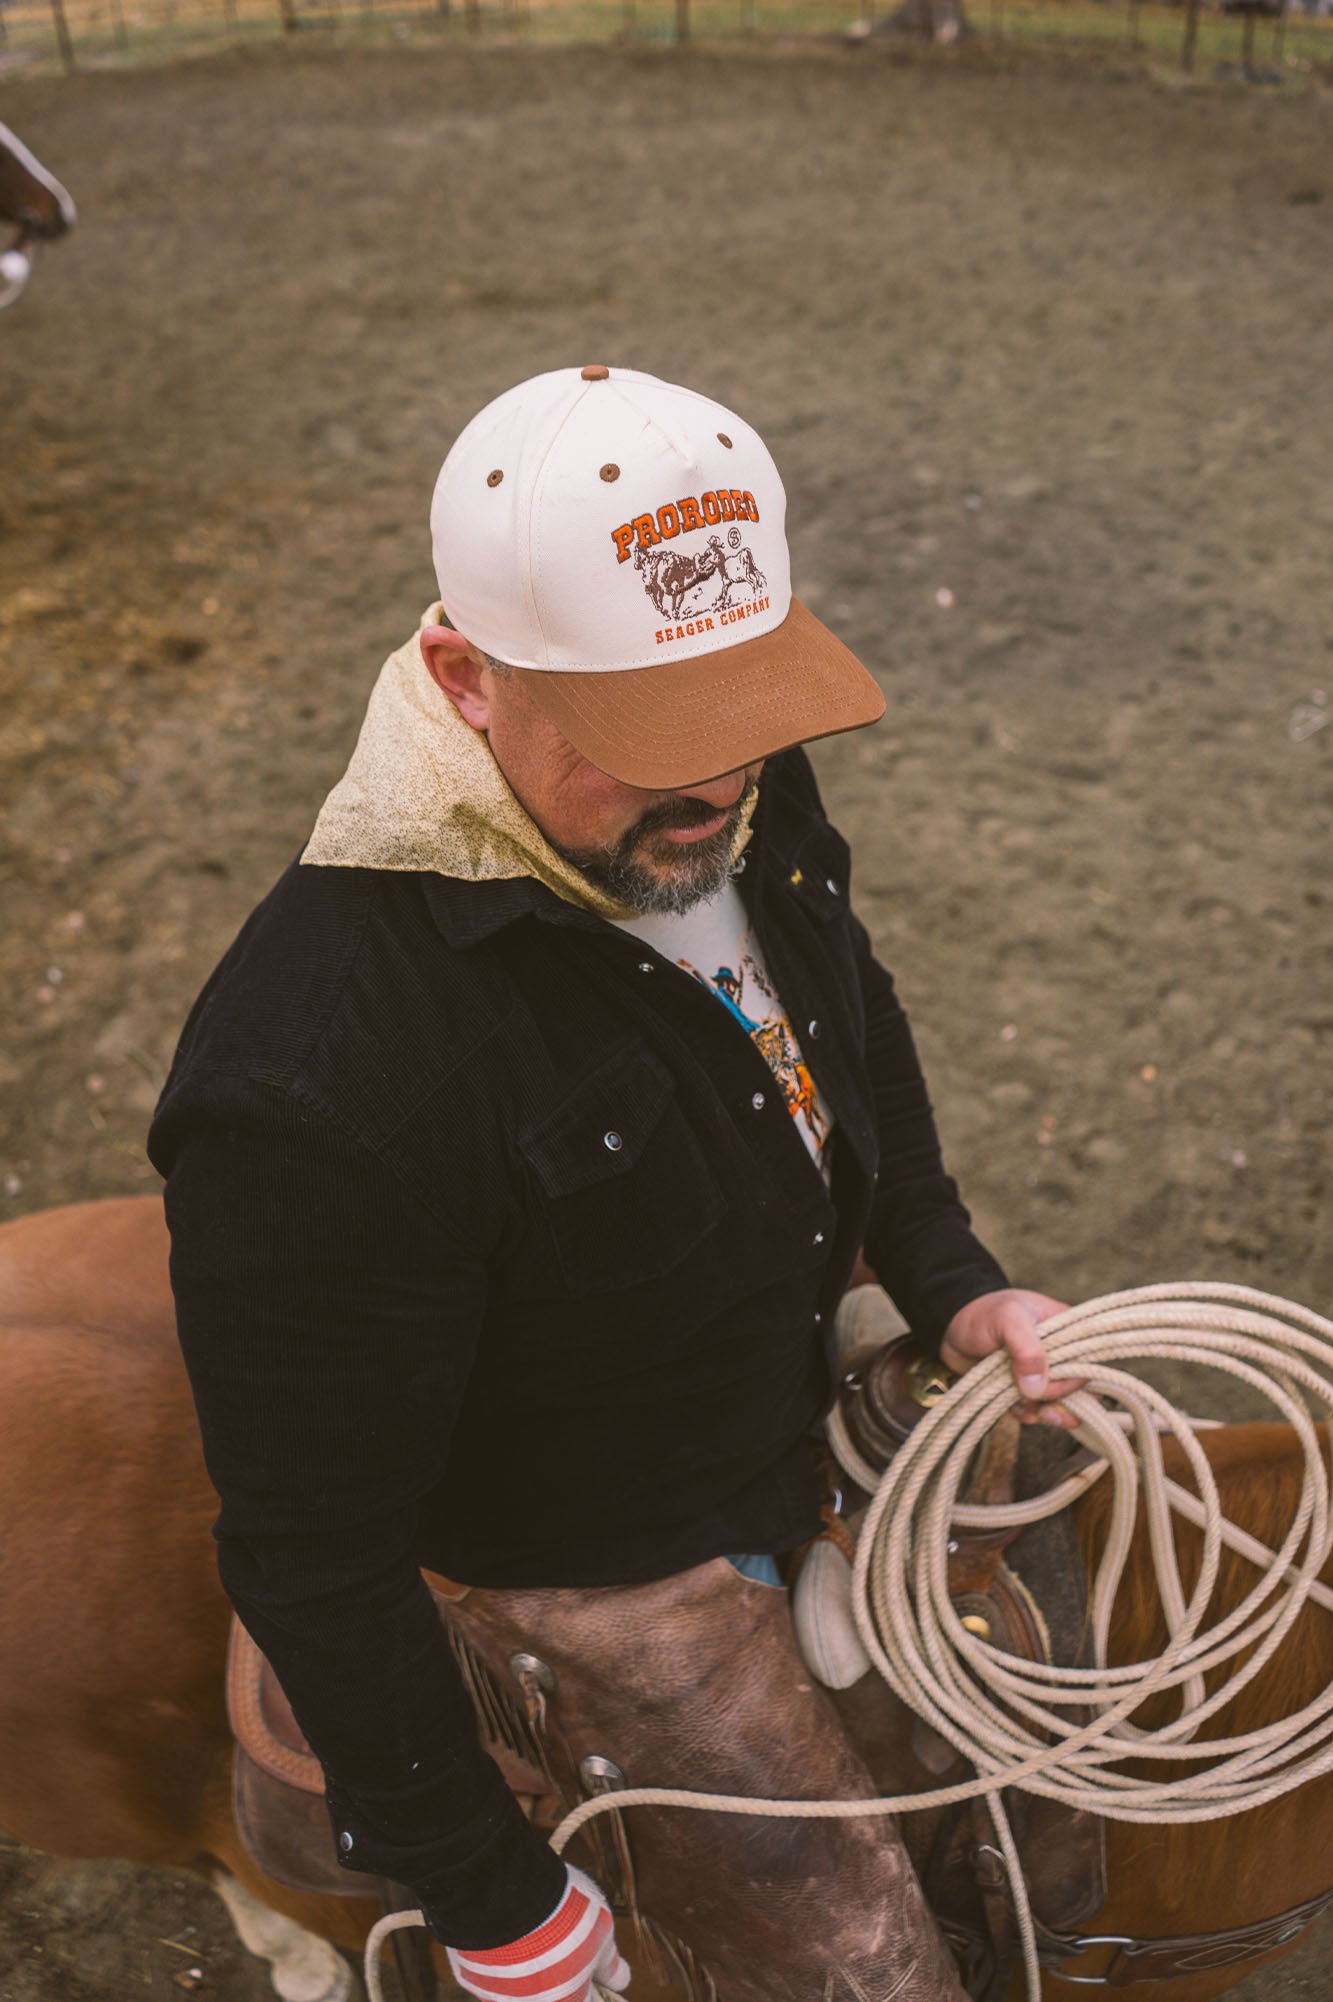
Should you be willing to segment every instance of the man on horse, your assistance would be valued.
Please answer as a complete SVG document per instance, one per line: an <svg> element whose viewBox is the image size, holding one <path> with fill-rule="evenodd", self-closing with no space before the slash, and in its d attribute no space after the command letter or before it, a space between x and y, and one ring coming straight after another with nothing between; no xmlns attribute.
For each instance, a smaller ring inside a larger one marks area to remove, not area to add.
<svg viewBox="0 0 1333 2002"><path fill-rule="evenodd" d="M465 427L442 467L431 512L440 601L381 672L349 770L324 805L309 845L248 921L191 1012L149 1139L166 1188L179 1328L216 1490L220 1573L241 1619L270 1660L323 1770L340 1859L411 1890L471 1992L554 1999L625 1984L601 1890L555 1857L479 1744L473 1709L422 1567L492 1608L536 1601L580 1614L647 1716L677 1652L714 1648L724 1673L730 1592L779 1606L785 1557L819 1531L822 1495L810 1441L838 1381L831 1321L859 1257L955 1370L1005 1346L1026 1397L1053 1395L1036 1324L1058 1304L1008 1286L946 1176L906 1017L850 905L848 849L827 820L802 742L876 721L885 698L855 657L791 595L782 482L758 435L734 413L654 377L598 366L547 374L506 393ZM741 638L706 618L666 649L645 575L626 546L703 545L705 525L742 507L769 597ZM924 2002L960 1995L949 1957L904 1866L870 1960ZM792 1825L752 1849L750 1873L818 1944L823 1906ZM762 1749L782 1721L738 1696L725 1721L730 1745ZM855 1837L899 1856L891 1825ZM611 1604L635 1606L633 1622L608 1625Z"/></svg>

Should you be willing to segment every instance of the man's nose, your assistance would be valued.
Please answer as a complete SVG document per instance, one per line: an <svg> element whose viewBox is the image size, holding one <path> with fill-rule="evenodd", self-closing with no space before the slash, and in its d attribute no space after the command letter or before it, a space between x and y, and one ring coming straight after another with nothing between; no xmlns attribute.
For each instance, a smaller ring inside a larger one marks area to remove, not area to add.
<svg viewBox="0 0 1333 2002"><path fill-rule="evenodd" d="M745 789L747 781L747 772L743 768L696 786L678 788L679 796L697 799L719 810L730 808L741 796Z"/></svg>

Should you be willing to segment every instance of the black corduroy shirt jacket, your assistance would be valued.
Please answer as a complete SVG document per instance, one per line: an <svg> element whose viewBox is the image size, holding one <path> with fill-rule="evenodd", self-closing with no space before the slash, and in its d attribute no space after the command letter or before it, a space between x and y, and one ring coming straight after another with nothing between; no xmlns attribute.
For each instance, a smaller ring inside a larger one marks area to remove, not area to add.
<svg viewBox="0 0 1333 2002"><path fill-rule="evenodd" d="M564 1874L487 1759L419 1567L483 1587L644 1582L733 1551L780 1552L815 1533L819 1504L806 1437L832 1397L831 1321L860 1247L915 1329L937 1336L961 1305L1004 1284L946 1176L906 1017L849 904L849 850L825 817L806 755L794 750L767 764L740 886L767 964L833 1122L831 1187L814 1166L764 1059L714 995L643 944L529 879L472 883L423 874L293 865L249 920L191 1011L149 1138L165 1187L179 1328L220 1511L216 1526L223 1582L323 1763L344 1861L412 1888L440 1937L455 1945L499 1945L542 1921L558 1898Z"/></svg>

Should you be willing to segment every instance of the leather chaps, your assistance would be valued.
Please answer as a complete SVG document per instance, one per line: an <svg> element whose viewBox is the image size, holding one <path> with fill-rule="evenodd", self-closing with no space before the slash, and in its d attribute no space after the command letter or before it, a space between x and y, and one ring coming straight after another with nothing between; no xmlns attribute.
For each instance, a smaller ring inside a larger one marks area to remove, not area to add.
<svg viewBox="0 0 1333 2002"><path fill-rule="evenodd" d="M793 1637L786 1591L743 1578L727 1560L719 1559L652 1585L581 1590L443 1589L445 1616L498 1692L519 1690L555 1796L567 1806L608 1786L664 1786L758 1798L825 1799L874 1796L875 1787L825 1692L812 1682ZM855 1820L774 1819L669 1808L640 1808L594 1821L575 1859L599 1877L612 1899L640 1916L645 1943L663 1934L687 1948L696 1993L741 2002L966 2002L953 1960L922 1894L895 1820L885 1815Z"/></svg>

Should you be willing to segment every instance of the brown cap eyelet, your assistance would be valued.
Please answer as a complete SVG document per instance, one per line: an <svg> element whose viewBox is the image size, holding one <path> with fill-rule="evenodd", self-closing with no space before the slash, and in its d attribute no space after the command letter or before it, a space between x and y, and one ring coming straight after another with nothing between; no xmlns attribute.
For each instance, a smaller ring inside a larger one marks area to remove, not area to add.
<svg viewBox="0 0 1333 2002"><path fill-rule="evenodd" d="M605 482L610 483L616 481L620 475L620 468L614 462L608 462L600 468L600 478Z"/></svg>
<svg viewBox="0 0 1333 2002"><path fill-rule="evenodd" d="M504 475L502 470L497 468L489 473L487 477L487 482L488 487L496 487L502 482Z"/></svg>
<svg viewBox="0 0 1333 2002"><path fill-rule="evenodd" d="M721 432L716 434L718 440L726 449L732 449L732 439L725 434Z"/></svg>
<svg viewBox="0 0 1333 2002"><path fill-rule="evenodd" d="M609 379L609 369L603 365L585 365L581 371L581 378L585 381L598 381Z"/></svg>

